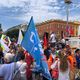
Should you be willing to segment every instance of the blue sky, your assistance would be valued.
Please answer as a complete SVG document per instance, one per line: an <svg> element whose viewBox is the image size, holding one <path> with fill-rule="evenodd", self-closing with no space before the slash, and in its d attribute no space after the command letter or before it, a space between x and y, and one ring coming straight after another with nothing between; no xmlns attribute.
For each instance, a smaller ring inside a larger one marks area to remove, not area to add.
<svg viewBox="0 0 80 80"><path fill-rule="evenodd" d="M64 2L64 0L0 0L0 22L2 25L2 27L4 31L12 27L13 26L24 23L28 23L30 19L31 16L35 17L34 18L34 22L37 23L48 20L53 19L57 19L66 20L66 6ZM70 10L69 15L69 20L72 21L80 21L80 0L72 0L73 3L69 6L69 12Z"/></svg>

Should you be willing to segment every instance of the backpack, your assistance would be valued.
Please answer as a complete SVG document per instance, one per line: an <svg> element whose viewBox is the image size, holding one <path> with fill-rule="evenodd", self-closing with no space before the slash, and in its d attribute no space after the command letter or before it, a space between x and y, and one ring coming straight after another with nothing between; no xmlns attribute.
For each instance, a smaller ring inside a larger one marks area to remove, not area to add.
<svg viewBox="0 0 80 80"><path fill-rule="evenodd" d="M80 80L80 70L78 68L78 71L75 76L75 80Z"/></svg>
<svg viewBox="0 0 80 80"><path fill-rule="evenodd" d="M12 80L22 80L21 77L20 69L22 65L22 63L18 68L15 61L14 66L14 70L12 78Z"/></svg>

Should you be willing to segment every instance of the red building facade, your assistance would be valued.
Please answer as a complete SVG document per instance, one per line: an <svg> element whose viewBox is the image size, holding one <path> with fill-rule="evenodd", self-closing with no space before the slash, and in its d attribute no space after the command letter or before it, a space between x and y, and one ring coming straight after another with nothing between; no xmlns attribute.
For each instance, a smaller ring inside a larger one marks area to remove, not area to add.
<svg viewBox="0 0 80 80"><path fill-rule="evenodd" d="M49 20L51 21L47 21L36 25L37 27L38 32L40 37L42 37L44 33L45 32L49 33L49 34L53 32L57 35L57 38L61 38L62 31L65 35L67 31L66 30L66 23L67 25L66 21L56 20ZM70 36L77 36L78 34L78 29L80 24L77 22L69 22L69 23Z"/></svg>

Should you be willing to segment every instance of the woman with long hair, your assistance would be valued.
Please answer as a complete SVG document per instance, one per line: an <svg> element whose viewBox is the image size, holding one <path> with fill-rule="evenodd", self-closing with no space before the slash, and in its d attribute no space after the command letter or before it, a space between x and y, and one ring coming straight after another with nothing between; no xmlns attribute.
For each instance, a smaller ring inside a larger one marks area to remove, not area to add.
<svg viewBox="0 0 80 80"><path fill-rule="evenodd" d="M65 57L65 52L64 51L60 51L58 55L58 58L60 58L56 61L55 62L51 67L53 70L56 66L57 64L58 70L58 80L70 80L69 76L70 68L69 70L70 66L69 68L69 63L66 56Z"/></svg>
<svg viewBox="0 0 80 80"><path fill-rule="evenodd" d="M75 80L75 74L76 64L76 60L74 54L72 53L73 52L68 50L67 54L67 58L70 64L70 80Z"/></svg>
<svg viewBox="0 0 80 80"><path fill-rule="evenodd" d="M59 66L61 72L65 72L68 68L68 63L66 55L65 57L65 52L63 51L61 51L58 56L60 61L60 65Z"/></svg>

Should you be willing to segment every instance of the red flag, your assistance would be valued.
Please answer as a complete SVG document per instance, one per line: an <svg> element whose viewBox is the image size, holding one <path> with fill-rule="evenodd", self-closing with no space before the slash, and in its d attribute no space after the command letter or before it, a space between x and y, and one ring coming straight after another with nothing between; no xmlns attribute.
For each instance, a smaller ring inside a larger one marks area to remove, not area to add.
<svg viewBox="0 0 80 80"><path fill-rule="evenodd" d="M66 29L67 36L75 35L74 34L74 29L71 27L67 26Z"/></svg>
<svg viewBox="0 0 80 80"><path fill-rule="evenodd" d="M68 26L66 26L66 36L68 37L70 34L70 27Z"/></svg>
<svg viewBox="0 0 80 80"><path fill-rule="evenodd" d="M43 41L43 45L44 49L46 46L47 48L48 42L46 35L47 34L44 34Z"/></svg>
<svg viewBox="0 0 80 80"><path fill-rule="evenodd" d="M74 34L74 30L71 26L70 28L70 35L73 35Z"/></svg>
<svg viewBox="0 0 80 80"><path fill-rule="evenodd" d="M61 38L63 39L64 38L65 40L66 36L65 34L62 30L61 32Z"/></svg>

